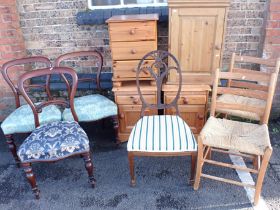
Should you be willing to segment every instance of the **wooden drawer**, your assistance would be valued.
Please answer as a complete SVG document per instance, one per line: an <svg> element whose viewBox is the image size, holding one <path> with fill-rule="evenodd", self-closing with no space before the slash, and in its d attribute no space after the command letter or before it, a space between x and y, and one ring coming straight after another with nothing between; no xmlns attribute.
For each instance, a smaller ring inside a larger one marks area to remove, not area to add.
<svg viewBox="0 0 280 210"><path fill-rule="evenodd" d="M140 60L132 60L130 61L115 61L113 62L114 78L136 78L136 74L138 63L139 65ZM141 78L147 78L151 77L149 72L147 71L142 71L139 76ZM144 63L144 65L151 66L151 64L155 61L150 60L146 60Z"/></svg>
<svg viewBox="0 0 280 210"><path fill-rule="evenodd" d="M141 22L124 22L110 23L109 26L110 39L112 42L117 41L139 41L152 40L156 40L156 33L157 35L156 26L156 21L145 21Z"/></svg>
<svg viewBox="0 0 280 210"><path fill-rule="evenodd" d="M142 104L142 102L139 95L137 94L133 95L117 95L116 98L116 102L117 104L132 105L138 105ZM148 103L155 104L156 102L156 96L154 95L145 95L143 96L146 101L146 103Z"/></svg>
<svg viewBox="0 0 280 210"><path fill-rule="evenodd" d="M112 59L115 60L135 60L139 59L139 60L143 58L143 56L149 52L157 49L157 45L156 41L143 41L139 42L125 42L127 43L119 42L111 42Z"/></svg>
<svg viewBox="0 0 280 210"><path fill-rule="evenodd" d="M206 102L206 95L187 95L181 94L179 99L178 102L179 105L188 105L188 104L190 105L199 104L197 105L201 104L205 104ZM174 101L175 95L165 95L165 103L171 103L173 99Z"/></svg>

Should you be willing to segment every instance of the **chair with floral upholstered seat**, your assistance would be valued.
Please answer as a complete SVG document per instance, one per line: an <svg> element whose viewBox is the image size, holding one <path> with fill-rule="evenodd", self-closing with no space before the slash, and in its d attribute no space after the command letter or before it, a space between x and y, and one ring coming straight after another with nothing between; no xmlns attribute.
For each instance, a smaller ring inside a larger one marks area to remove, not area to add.
<svg viewBox="0 0 280 210"><path fill-rule="evenodd" d="M20 146L17 153L18 157L25 172L28 180L37 199L39 198L39 190L37 186L35 176L32 170L31 164L38 162L53 162L73 156L79 156L83 157L88 174L90 183L94 188L95 184L95 180L93 174L93 165L91 160L89 140L85 132L76 121L78 119L74 109L74 96L76 92L78 78L76 73L73 69L65 67L58 67L51 70L47 68L25 73L19 78L18 85L20 92L31 108L36 128L23 142ZM69 101L62 99L52 99L37 104L33 103L27 92L25 84L27 81L33 78L54 75L56 74L65 75L71 75L72 85L70 92ZM75 120L70 122L68 121L59 121L46 123L40 126L39 114L45 107L56 105L70 108L70 109Z"/></svg>
<svg viewBox="0 0 280 210"><path fill-rule="evenodd" d="M20 70L18 67L24 65L25 69L29 70L26 65L34 64L50 68L52 66L50 61L48 58L41 56L35 56L26 58L18 59L7 62L2 66L1 71L3 77L11 89L15 98L16 109L2 122L1 127L5 136L11 152L16 162L17 166L19 166L19 161L18 157L16 153L16 146L13 138L13 134L20 133L28 133L32 132L35 128L34 116L32 110L28 104L21 105L20 100L20 93L16 84L15 79L10 76L15 75L11 73ZM41 113L39 113L39 120L41 124L56 121L61 121L61 111L54 105L43 108ZM49 99L51 96L49 86L45 85L28 84L28 88L41 88L45 89Z"/></svg>
<svg viewBox="0 0 280 210"><path fill-rule="evenodd" d="M98 94L87 95L74 98L74 104L75 110L77 114L79 122L89 122L96 121L107 118L111 118L113 122L116 136L116 142L118 142L118 127L117 106L114 102L102 95ZM64 54L58 57L55 61L55 67L73 65L73 63L80 63L82 68L84 66L90 67L91 70L95 68L97 73L96 78L92 78L88 77L84 78L79 78L79 84L82 84L84 82L95 82L98 90L100 90L100 77L103 64L103 58L101 54L97 51L78 51L80 52L75 52ZM70 121L74 119L71 113L70 109L65 109L63 113L63 120ZM82 60L77 60L80 58Z"/></svg>

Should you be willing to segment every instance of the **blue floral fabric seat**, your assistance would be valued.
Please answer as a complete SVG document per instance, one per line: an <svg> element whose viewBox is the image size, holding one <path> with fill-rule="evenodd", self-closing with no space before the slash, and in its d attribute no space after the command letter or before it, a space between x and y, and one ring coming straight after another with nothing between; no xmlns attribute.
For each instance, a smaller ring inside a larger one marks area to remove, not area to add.
<svg viewBox="0 0 280 210"><path fill-rule="evenodd" d="M58 160L70 156L74 154L80 154L84 153L89 152L89 141L87 135L77 122L73 121L71 122L62 121L58 122L54 122L42 125L34 130L26 139L19 148L18 153L17 151L18 156L22 162L47 161Z"/></svg>
<svg viewBox="0 0 280 210"><path fill-rule="evenodd" d="M100 119L112 116L117 115L117 106L114 102L103 96L98 94L93 94L95 95L90 95L79 97L74 99L74 107L80 122L86 122L100 120ZM74 120L70 109L65 109L63 113L63 120L66 121L72 121Z"/></svg>
<svg viewBox="0 0 280 210"><path fill-rule="evenodd" d="M30 106L26 104L18 108L14 111L2 122L1 127L5 135L17 133L28 133L34 130L35 128L34 115ZM45 124L46 123L57 121L61 121L62 115L61 117L61 112L57 106L53 105L49 105L49 106L43 108L41 113L39 113L39 121L41 125Z"/></svg>

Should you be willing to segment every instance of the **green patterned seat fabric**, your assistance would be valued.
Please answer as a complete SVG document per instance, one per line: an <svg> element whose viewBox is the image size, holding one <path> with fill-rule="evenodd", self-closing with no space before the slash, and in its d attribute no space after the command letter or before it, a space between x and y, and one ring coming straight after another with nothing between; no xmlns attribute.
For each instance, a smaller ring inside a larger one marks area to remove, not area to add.
<svg viewBox="0 0 280 210"><path fill-rule="evenodd" d="M117 115L117 106L114 102L103 96L98 94L94 94L94 95L83 96L81 97L75 98L74 103L75 110L77 114L79 122L85 122L94 121L111 116ZM72 121L74 120L70 109L65 109L63 113L63 120L66 121Z"/></svg>
<svg viewBox="0 0 280 210"><path fill-rule="evenodd" d="M28 105L23 105L14 111L5 119L1 125L1 127L5 135L17 133L27 133L32 132L35 128L34 116L30 106ZM49 106L44 107L41 113L39 113L39 119L40 125L51 122L57 121L61 121L61 112L57 106L53 105L49 105Z"/></svg>

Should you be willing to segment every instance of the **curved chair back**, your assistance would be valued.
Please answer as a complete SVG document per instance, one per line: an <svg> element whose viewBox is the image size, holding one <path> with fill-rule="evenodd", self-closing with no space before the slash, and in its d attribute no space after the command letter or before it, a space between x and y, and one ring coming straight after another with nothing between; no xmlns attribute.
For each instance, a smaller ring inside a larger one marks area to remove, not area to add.
<svg viewBox="0 0 280 210"><path fill-rule="evenodd" d="M4 63L1 69L1 73L2 73L4 79L10 87L14 95L17 109L19 106L20 108L20 98L19 100L20 93L17 86L16 85L12 80L10 76L9 71L12 67L18 66L26 64L37 63L41 63L47 65L45 66L50 68L52 65L51 61L47 58L42 56L33 56L35 57L23 58L14 60ZM50 97L50 90L48 85L45 86L48 97ZM31 87L33 86L28 86Z"/></svg>
<svg viewBox="0 0 280 210"><path fill-rule="evenodd" d="M81 82L86 82L90 81L95 82L98 89L100 88L100 76L103 64L103 58L100 52L96 51L97 50L93 50L91 51L80 51L68 53L62 55L58 57L55 61L55 62L54 66L57 67L65 66L65 64L61 63L74 58L88 57L92 57L96 59L97 73L96 79L94 78L79 78L78 81ZM67 89L68 87L68 91L70 91L70 87L68 84Z"/></svg>
<svg viewBox="0 0 280 210"><path fill-rule="evenodd" d="M145 109L167 109L175 106L177 116L179 112L177 103L180 96L182 82L182 78L181 69L178 60L170 53L166 51L158 50L146 54L139 63L137 68L136 79L138 93L142 102L142 106L141 115L142 117L144 115ZM143 71L148 71L155 81L157 86L157 104L149 104L142 95L139 75ZM161 98L162 85L171 70L177 71L178 77L178 90L176 95L174 99L168 104L162 103ZM146 60L155 60L148 67L146 64ZM169 62L171 65L167 66Z"/></svg>
<svg viewBox="0 0 280 210"><path fill-rule="evenodd" d="M20 92L24 98L30 106L32 110L34 115L35 125L37 128L39 125L39 118L38 114L42 111L42 108L52 104L64 106L62 107L68 107L70 106L71 111L75 121L79 121L76 113L74 109L74 97L76 92L78 80L77 74L76 73L73 69L65 67L56 67L51 70L49 68L41 69L23 74L19 79L18 82L18 87ZM42 102L39 104L35 104L31 99L27 92L27 88L25 84L26 80L27 80L38 77L46 76L46 80L47 79L52 75L56 75L55 74L65 75L69 74L72 80L72 84L69 99L69 101L61 99L51 99L47 101Z"/></svg>

